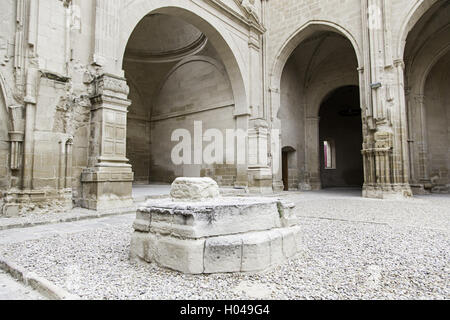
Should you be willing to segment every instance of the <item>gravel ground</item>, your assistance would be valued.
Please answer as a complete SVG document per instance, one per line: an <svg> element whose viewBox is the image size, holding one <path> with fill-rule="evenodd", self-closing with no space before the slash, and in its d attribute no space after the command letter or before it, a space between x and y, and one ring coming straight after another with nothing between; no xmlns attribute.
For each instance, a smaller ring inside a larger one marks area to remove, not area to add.
<svg viewBox="0 0 450 320"><path fill-rule="evenodd" d="M137 206L129 208L123 208L97 211L80 208L75 208L71 210L63 212L44 212L46 213L38 212L30 213L24 216L9 218L0 217L0 230L4 230L16 228L24 228L39 225L54 224L63 222L80 221L80 220L93 219L110 216L118 215L135 211Z"/></svg>
<svg viewBox="0 0 450 320"><path fill-rule="evenodd" d="M128 258L130 238L132 230L128 222L79 233L53 236L43 239L5 245L0 248L0 254L35 272L85 299L252 299L256 298L273 299L450 299L449 277L450 269L449 230L448 226L450 197L431 197L410 201L392 201L384 202L337 194L315 199L314 192L302 197L287 193L286 198L296 202L302 222L304 249L299 255L283 266L261 274L231 274L200 276L188 276L165 270L153 265L130 262ZM310 200L303 203L305 197Z"/></svg>
<svg viewBox="0 0 450 320"><path fill-rule="evenodd" d="M356 221L383 224L387 224L396 227L401 226L417 228L426 228L437 229L448 232L450 231L450 195L439 195L417 196L409 200L389 200L367 199L360 197L360 190L333 189L318 192L296 193L288 193L282 196L284 198L295 203L297 212L300 217L307 217L325 219L330 219L348 221Z"/></svg>

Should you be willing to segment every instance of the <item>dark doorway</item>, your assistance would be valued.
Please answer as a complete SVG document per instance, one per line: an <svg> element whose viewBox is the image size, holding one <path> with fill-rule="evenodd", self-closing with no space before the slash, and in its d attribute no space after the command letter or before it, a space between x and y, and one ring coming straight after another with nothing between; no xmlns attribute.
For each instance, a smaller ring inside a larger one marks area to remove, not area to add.
<svg viewBox="0 0 450 320"><path fill-rule="evenodd" d="M284 191L288 191L290 190L289 167L290 160L289 159L294 155L295 151L295 149L291 147L284 147L282 150L282 174L284 189Z"/></svg>
<svg viewBox="0 0 450 320"><path fill-rule="evenodd" d="M320 124L319 128L320 132L320 153L321 180L323 188L344 187L362 187L364 182L363 165L363 161L361 151L363 142L361 112L359 90L358 86L346 86L335 90L325 98L320 108Z"/></svg>
<svg viewBox="0 0 450 320"><path fill-rule="evenodd" d="M284 191L288 191L289 189L289 183L288 164L288 153L284 151L282 153L282 172L284 188Z"/></svg>

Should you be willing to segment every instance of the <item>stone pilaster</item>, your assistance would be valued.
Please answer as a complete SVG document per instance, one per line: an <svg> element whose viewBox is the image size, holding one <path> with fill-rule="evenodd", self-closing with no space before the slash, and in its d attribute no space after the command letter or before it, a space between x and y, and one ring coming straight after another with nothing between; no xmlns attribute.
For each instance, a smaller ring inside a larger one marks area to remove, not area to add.
<svg viewBox="0 0 450 320"><path fill-rule="evenodd" d="M302 188L305 190L320 190L322 186L321 184L320 167L320 161L319 157L320 153L319 138L319 127L320 117L306 117L306 130L305 128L306 135L306 167L307 177L305 177Z"/></svg>
<svg viewBox="0 0 450 320"><path fill-rule="evenodd" d="M234 186L237 189L248 189L248 144L246 140L245 150L235 150L238 152L245 152L244 157L245 161L241 162L239 160L239 156L237 156L236 168L237 172L236 179ZM240 114L235 114L234 116L236 120L236 127L246 133L248 133L248 129L250 114L245 112Z"/></svg>
<svg viewBox="0 0 450 320"><path fill-rule="evenodd" d="M127 98L129 90L125 79L114 75L104 74L95 79L95 93L92 97L90 149L89 160L89 167L82 172L83 197L83 207L95 210L132 206L132 192L133 172L126 156L127 109L131 103Z"/></svg>
<svg viewBox="0 0 450 320"><path fill-rule="evenodd" d="M389 1L383 0L370 0L367 2L363 1L362 19L363 25L367 26L367 32L364 36L364 51L369 53L364 57L364 66L359 75L365 80L360 82L365 85L364 91L367 90L365 107L363 116L364 126L367 130L362 153L364 158L365 182L363 189L363 196L373 198L399 198L410 197L412 193L409 183L409 163L407 139L406 109L404 95L403 68L402 64L393 61L390 29Z"/></svg>
<svg viewBox="0 0 450 320"><path fill-rule="evenodd" d="M270 96L269 94L271 110L268 113L270 117L271 129L270 135L271 139L270 150L270 164L272 168L272 187L275 192L283 191L284 187L282 179L282 160L281 143L282 145L281 136L281 120L277 117L277 113L280 107L280 92L279 88L270 87L269 90Z"/></svg>
<svg viewBox="0 0 450 320"><path fill-rule="evenodd" d="M116 66L118 51L118 40L120 35L119 20L120 14L121 0L112 1L108 0L96 0L95 9L95 52L93 58L93 62L97 65L102 66L104 70L116 70L117 64Z"/></svg>
<svg viewBox="0 0 450 320"><path fill-rule="evenodd" d="M262 37L259 30L254 28L250 28L248 45L249 49L249 67L250 81L249 100L252 119L250 120L250 124L248 132L248 166L249 188L250 192L269 193L273 192L272 183L272 170L269 165L268 157L269 133L269 127L264 110L263 103L263 76L262 69L263 63L262 54Z"/></svg>
<svg viewBox="0 0 450 320"><path fill-rule="evenodd" d="M272 170L269 166L268 159L268 140L269 138L268 125L266 121L261 119L256 120L252 120L248 135L249 145L249 179L250 183L249 188L251 192L269 193L273 191L272 186Z"/></svg>

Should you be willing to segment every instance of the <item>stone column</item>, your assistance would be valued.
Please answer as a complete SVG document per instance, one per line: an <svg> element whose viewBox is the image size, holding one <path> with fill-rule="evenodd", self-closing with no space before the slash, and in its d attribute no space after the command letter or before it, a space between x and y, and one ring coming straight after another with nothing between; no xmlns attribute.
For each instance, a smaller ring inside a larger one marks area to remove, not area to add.
<svg viewBox="0 0 450 320"><path fill-rule="evenodd" d="M422 95L417 95L413 97L413 98L418 105L418 109L420 117L420 141L418 141L419 152L418 156L419 162L419 182L424 184L431 185L431 183L428 170L429 170L428 155L428 140L427 123L425 103L425 97Z"/></svg>
<svg viewBox="0 0 450 320"><path fill-rule="evenodd" d="M248 135L249 145L248 157L249 169L250 191L260 193L270 193L273 191L272 186L272 170L268 164L268 140L269 136L268 129L268 125L267 121L260 119L256 120L252 120Z"/></svg>
<svg viewBox="0 0 450 320"><path fill-rule="evenodd" d="M305 122L306 126L305 130L306 134L305 136L306 154L306 173L308 176L305 182L304 189L317 190L321 189L320 165L320 161L319 157L320 153L319 146L319 125L320 117L307 117Z"/></svg>
<svg viewBox="0 0 450 320"><path fill-rule="evenodd" d="M72 189L72 168L73 152L72 154L73 146L73 138L69 138L66 143L65 146L66 161L65 162L65 178L64 185L65 189Z"/></svg>
<svg viewBox="0 0 450 320"><path fill-rule="evenodd" d="M277 113L280 108L280 101L281 101L279 88L269 88L271 109L270 113L272 126L270 134L271 138L271 148L270 152L271 156L272 178L272 186L273 190L278 192L284 190L284 186L282 178L282 158L281 123L280 119L277 117Z"/></svg>
<svg viewBox="0 0 450 320"><path fill-rule="evenodd" d="M403 65L401 61L393 61L391 46L392 42L389 10L390 2L385 0L362 0L362 17L363 25L367 28L363 36L364 51L369 53L364 56L364 80L365 90L369 90L367 96L367 108L363 115L363 119L366 123L367 129L363 150L365 170L365 181L363 192L364 197L381 198L400 198L412 196L409 184L409 161L407 141L407 131L405 97L403 74Z"/></svg>
<svg viewBox="0 0 450 320"><path fill-rule="evenodd" d="M131 103L127 98L129 90L125 79L114 75L104 74L95 79L95 94L91 98L92 107L91 114L91 127L89 163L89 167L82 172L82 188L83 196L82 205L86 208L96 210L113 208L128 207L132 205L132 192L133 172L126 156L126 143L127 109Z"/></svg>
<svg viewBox="0 0 450 320"><path fill-rule="evenodd" d="M397 111L394 118L394 127L397 139L397 169L395 173L396 177L394 181L396 185L395 188L398 193L403 193L411 195L411 191L409 177L410 163L408 143L408 128L406 107L405 86L405 66L403 60L395 60L393 70L395 82L391 89L393 90L387 93L388 99L392 99L394 105Z"/></svg>
<svg viewBox="0 0 450 320"><path fill-rule="evenodd" d="M279 192L284 190L284 186L282 174L282 139L281 130L273 128L270 135L271 137L271 152L272 178L272 187L275 192Z"/></svg>
<svg viewBox="0 0 450 320"><path fill-rule="evenodd" d="M248 148L248 162L249 190L253 192L262 193L270 193L273 191L272 184L272 170L269 166L268 159L269 131L269 125L264 113L263 102L263 78L262 38L260 30L250 27L248 48L249 52L249 67L250 81L249 100L252 119L250 121L248 136L249 143Z"/></svg>
<svg viewBox="0 0 450 320"><path fill-rule="evenodd" d="M245 150L238 150L237 148L240 146L236 146L235 161L236 159L236 168L237 172L236 181L234 185L235 189L246 189L248 186L248 138L246 140ZM243 113L234 115L236 123L237 130L241 130L246 134L248 134L248 126L250 114L245 112ZM240 156L239 158L239 153L245 153L245 163L239 163Z"/></svg>
<svg viewBox="0 0 450 320"><path fill-rule="evenodd" d="M93 58L94 63L103 67L103 69L108 71L117 69L118 42L120 35L119 25L121 0L109 1L111 0L96 0L95 15L95 35L94 48L95 52Z"/></svg>
<svg viewBox="0 0 450 320"><path fill-rule="evenodd" d="M36 107L36 85L38 74L37 68L29 68L27 75L25 104L25 129L23 159L23 167L22 190L33 190L32 182L33 178L34 156L34 133L35 129Z"/></svg>

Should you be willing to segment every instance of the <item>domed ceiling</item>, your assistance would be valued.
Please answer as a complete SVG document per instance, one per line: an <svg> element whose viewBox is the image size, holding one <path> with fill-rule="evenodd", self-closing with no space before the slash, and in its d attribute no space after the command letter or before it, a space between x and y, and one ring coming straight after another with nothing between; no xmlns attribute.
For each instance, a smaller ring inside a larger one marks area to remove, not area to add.
<svg viewBox="0 0 450 320"><path fill-rule="evenodd" d="M207 38L202 32L192 25L178 18L166 15L158 14L153 14L145 17L137 26L131 36L126 49L126 59L139 62L147 62L152 63L176 61L190 55L195 54L204 48L207 42Z"/></svg>

